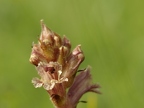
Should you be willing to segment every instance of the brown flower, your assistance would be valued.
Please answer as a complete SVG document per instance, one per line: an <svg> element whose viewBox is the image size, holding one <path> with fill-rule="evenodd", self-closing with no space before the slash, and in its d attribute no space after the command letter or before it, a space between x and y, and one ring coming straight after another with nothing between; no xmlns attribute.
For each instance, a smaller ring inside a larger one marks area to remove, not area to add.
<svg viewBox="0 0 144 108"><path fill-rule="evenodd" d="M80 45L78 45L71 53L71 46L70 42L65 36L61 39L59 35L47 28L43 22L41 20L42 30L39 40L37 44L33 44L30 60L31 63L36 66L36 70L37 70L40 77L40 79L38 78L34 78L33 77L32 82L35 88L41 87L43 86L44 88L49 94L51 98L50 98L56 108L76 108L78 102L82 95L87 92L91 92L100 93L98 89L100 86L97 84L92 84L91 81L90 68L84 69L86 70L81 70L79 74L77 76L77 72L80 65L83 61L84 59L84 55L82 50L81 49ZM68 89L68 93L67 91L66 89Z"/></svg>

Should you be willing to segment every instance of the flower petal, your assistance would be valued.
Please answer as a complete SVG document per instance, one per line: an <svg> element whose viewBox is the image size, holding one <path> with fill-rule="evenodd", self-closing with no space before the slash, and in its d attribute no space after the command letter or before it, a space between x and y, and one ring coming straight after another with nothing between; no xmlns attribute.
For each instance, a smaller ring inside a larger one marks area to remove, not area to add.
<svg viewBox="0 0 144 108"><path fill-rule="evenodd" d="M52 90L55 84L56 83L50 83L48 84L49 83L43 85L43 86L45 90Z"/></svg>
<svg viewBox="0 0 144 108"><path fill-rule="evenodd" d="M33 77L32 82L35 88L41 87L43 84L43 82L38 78L34 78Z"/></svg>
<svg viewBox="0 0 144 108"><path fill-rule="evenodd" d="M98 84L93 84L91 83L91 79L90 68L88 67L87 69L83 71L78 75L77 75L73 84L70 88L68 92L68 95L70 100L72 104L76 105L81 97L81 96L87 92L92 92L99 93L101 92L97 89L100 87Z"/></svg>

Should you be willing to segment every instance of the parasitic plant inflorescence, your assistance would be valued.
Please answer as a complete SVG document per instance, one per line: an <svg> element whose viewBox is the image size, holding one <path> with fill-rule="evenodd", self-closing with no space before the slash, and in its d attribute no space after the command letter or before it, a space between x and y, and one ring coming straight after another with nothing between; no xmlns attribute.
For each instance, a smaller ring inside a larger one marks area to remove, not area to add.
<svg viewBox="0 0 144 108"><path fill-rule="evenodd" d="M32 82L35 88L42 87L47 91L50 96L50 99L55 107L56 108L76 108L76 107L79 102L79 100L82 96L84 94L87 92L91 92L100 93L98 88L101 87L97 84L92 84L91 79L90 69L89 65L86 69L78 71L81 72L77 74L79 66L83 62L84 58L84 55L80 45L76 46L76 47L72 52L71 49L71 44L69 40L65 37L62 38L57 34L46 27L46 26L41 19L41 23L42 29L41 34L37 44L33 44L32 46L32 50L29 61L34 65L35 65L37 71L40 77L40 79L38 78L34 78L33 77Z"/></svg>

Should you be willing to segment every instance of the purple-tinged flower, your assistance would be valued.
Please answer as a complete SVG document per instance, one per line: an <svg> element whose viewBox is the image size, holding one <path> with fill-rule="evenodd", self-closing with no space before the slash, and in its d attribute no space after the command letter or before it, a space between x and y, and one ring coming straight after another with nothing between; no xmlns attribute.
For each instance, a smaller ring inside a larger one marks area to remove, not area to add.
<svg viewBox="0 0 144 108"><path fill-rule="evenodd" d="M82 96L84 94L88 92L92 92L99 93L101 92L99 91L100 85L96 84L92 84L91 79L92 81L90 71L90 67L88 67L88 68L80 72L80 74L76 76L75 80L73 84L70 88L68 92L68 95L67 95L70 100L72 105L76 106L78 104L79 100Z"/></svg>
<svg viewBox="0 0 144 108"><path fill-rule="evenodd" d="M51 62L47 63L43 62L40 62L36 68L38 72L39 76L40 74L41 79L35 78L32 80L33 85L34 83L35 88L37 88L43 86L44 88L44 89L48 90L52 90L54 87L56 83L61 83L65 81L68 81L68 78L61 77L62 71L62 67L59 63L55 62Z"/></svg>
<svg viewBox="0 0 144 108"><path fill-rule="evenodd" d="M91 81L90 68L84 69L86 70L81 70L79 74L77 76L77 72L80 65L83 61L84 59L84 55L80 45L76 46L76 47L71 53L71 44L69 40L64 36L62 39L59 35L47 28L45 24L41 20L42 31L39 39L37 44L33 44L30 59L29 59L32 64L35 65L37 71L40 78L34 78L33 77L32 82L35 88L43 87L49 94L51 100L55 107L56 108L76 108L77 104L78 104L79 100L82 96L84 94L87 92L91 92L100 93L98 89L100 86L97 84L92 84Z"/></svg>

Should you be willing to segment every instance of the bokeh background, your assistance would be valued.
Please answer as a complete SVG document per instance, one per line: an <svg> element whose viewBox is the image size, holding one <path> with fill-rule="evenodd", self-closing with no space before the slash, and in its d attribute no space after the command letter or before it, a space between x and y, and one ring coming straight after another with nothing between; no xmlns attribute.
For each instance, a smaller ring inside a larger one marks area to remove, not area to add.
<svg viewBox="0 0 144 108"><path fill-rule="evenodd" d="M41 30L40 25L40 20L43 19L47 26L62 36L66 35L71 41L73 48L78 44L81 44L86 57L86 58L80 68L82 69L90 65L92 69L91 73L93 78L93 82L98 82L102 87L101 89L102 95L92 94L94 93L88 93L81 98L89 103L79 103L77 108L144 108L144 37L144 0L0 0L0 108L53 108L48 95L43 88L35 89L31 83L31 79L36 76L38 76L34 66L29 63L29 58L31 51L32 42L37 42L37 40Z"/></svg>

